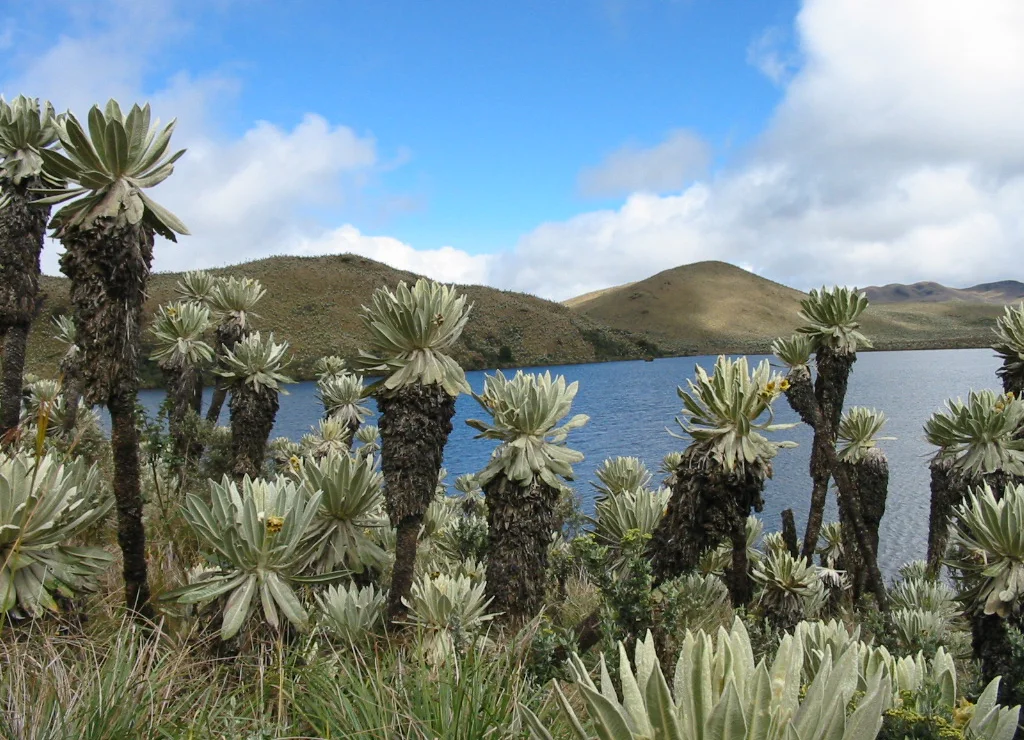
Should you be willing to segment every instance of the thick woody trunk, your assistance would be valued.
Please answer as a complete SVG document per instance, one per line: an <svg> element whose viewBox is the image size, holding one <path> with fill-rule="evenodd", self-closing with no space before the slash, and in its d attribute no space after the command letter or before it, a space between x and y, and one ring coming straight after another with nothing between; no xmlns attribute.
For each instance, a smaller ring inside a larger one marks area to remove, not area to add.
<svg viewBox="0 0 1024 740"><path fill-rule="evenodd" d="M929 574L934 577L938 575L945 554L948 541L949 518L952 509L962 497L962 490L958 482L959 477L953 469L953 460L936 456L930 461L930 488L931 492L927 560Z"/></svg>
<svg viewBox="0 0 1024 740"><path fill-rule="evenodd" d="M171 406L168 416L168 426L175 456L187 464L196 460L202 455L202 450L190 428L194 432L194 424L189 425L189 417L196 413L194 404L199 380L195 367L186 366L166 369L165 374Z"/></svg>
<svg viewBox="0 0 1024 740"><path fill-rule="evenodd" d="M1006 707L1024 703L1024 696L1019 687L1006 677L1019 675L1020 669L1015 661L1008 628L1013 627L1019 630L1024 628L1021 617L1017 615L1006 618L995 615L986 615L979 611L971 615L972 645L974 656L980 663L982 684L986 685L997 677L1003 677L998 691L998 702Z"/></svg>
<svg viewBox="0 0 1024 740"><path fill-rule="evenodd" d="M82 395L77 374L65 369L62 381L62 393L64 398L65 412L63 423L63 431L69 439L74 432L77 426L79 403Z"/></svg>
<svg viewBox="0 0 1024 740"><path fill-rule="evenodd" d="M535 480L531 486L523 488L499 475L485 486L487 506L489 541L487 560L487 592L494 599L493 607L505 621L518 622L532 618L542 607L545 593L549 543L556 528L555 511L559 498L559 491L540 480Z"/></svg>
<svg viewBox="0 0 1024 740"><path fill-rule="evenodd" d="M153 619L155 615L149 602L150 594L147 577L146 540L143 518L143 504L141 493L138 431L135 425L135 404L134 393L125 397L112 399L108 405L112 424L111 440L114 469L114 491L117 504L118 542L122 552L126 602L129 610L148 619Z"/></svg>
<svg viewBox="0 0 1024 740"><path fill-rule="evenodd" d="M114 491L117 505L119 540L123 556L127 608L138 617L151 618L153 614L149 599L139 466L138 434L135 424L142 311L152 258L153 232L140 226L118 225L109 219L98 219L87 229L67 229L60 236L66 250L61 257L61 269L70 279L70 296L78 333L78 368L82 391L88 405L107 404L112 420L112 448L114 460Z"/></svg>
<svg viewBox="0 0 1024 740"><path fill-rule="evenodd" d="M804 558L811 562L819 539L827 497L829 481L832 473L829 461L834 455L829 454L830 450L834 452L838 428L848 387L849 376L856 358L855 354L835 351L823 346L816 354L817 375L814 385L814 399L820 414L812 414L814 434L810 465L810 472L812 479L812 495L802 552Z"/></svg>
<svg viewBox="0 0 1024 740"><path fill-rule="evenodd" d="M246 476L254 479L260 476L266 454L266 446L274 424L279 406L278 392L261 386L254 388L250 382L237 383L232 390L230 402L233 464L233 474L240 481Z"/></svg>
<svg viewBox="0 0 1024 740"><path fill-rule="evenodd" d="M799 556L799 545L793 509L786 509L781 512L782 527L781 528L782 537L788 552L795 558Z"/></svg>
<svg viewBox="0 0 1024 740"><path fill-rule="evenodd" d="M650 550L655 579L663 581L694 571L704 553L728 541L733 547L733 566L725 576L735 606L746 604L752 590L746 564L746 520L752 511L762 511L763 505L762 492L765 478L770 476L770 468L726 473L692 447L685 454L677 473L667 511L653 535Z"/></svg>
<svg viewBox="0 0 1024 740"><path fill-rule="evenodd" d="M0 339L3 345L3 373L0 385L0 439L6 437L19 423L26 345L29 330L36 313L39 290L40 258L50 208L30 205L30 189L42 185L40 178L27 178L17 185L5 178L0 178L0 190L9 201L0 211Z"/></svg>
<svg viewBox="0 0 1024 740"><path fill-rule="evenodd" d="M415 565L418 532L427 508L434 498L445 445L452 430L451 420L455 412L455 399L439 385L426 386L418 384L380 393L377 398L380 415L379 427L382 447L382 465L386 509L392 524L398 528L399 541L389 594L388 619L396 627L408 611L402 599L409 597Z"/></svg>
<svg viewBox="0 0 1024 740"><path fill-rule="evenodd" d="M29 325L20 323L8 327L3 338L3 354L2 377L0 377L0 441L15 437L12 433L18 426L21 412L23 385L23 373Z"/></svg>
<svg viewBox="0 0 1024 740"><path fill-rule="evenodd" d="M865 532L876 554L879 546L879 532L880 522L885 511L889 477L888 461L880 449L874 448L866 453L864 459L856 463L839 463L852 483L859 499ZM855 603L867 590L867 575L864 559L857 544L856 526L845 502L841 497L839 510L844 549L844 564L851 581L851 595Z"/></svg>

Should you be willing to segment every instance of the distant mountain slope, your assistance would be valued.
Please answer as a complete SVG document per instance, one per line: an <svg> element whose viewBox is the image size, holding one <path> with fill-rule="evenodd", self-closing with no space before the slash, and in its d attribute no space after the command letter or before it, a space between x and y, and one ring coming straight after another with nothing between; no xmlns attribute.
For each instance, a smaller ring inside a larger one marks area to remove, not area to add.
<svg viewBox="0 0 1024 740"><path fill-rule="evenodd" d="M725 351L765 352L773 338L791 333L799 323L799 302L805 294L723 262L709 261L672 268L641 281L597 292L568 302L575 310L609 326L649 333L653 341L671 351L697 353ZM985 346L990 342L991 328L1001 309L999 305L977 301L875 303L864 316L863 326L878 348L904 348Z"/></svg>
<svg viewBox="0 0 1024 740"><path fill-rule="evenodd" d="M216 270L215 274L247 276L261 280L268 292L259 305L255 326L290 342L294 359L292 375L309 379L314 360L329 353L354 359L366 336L359 317L360 306L369 303L373 290L382 285L394 286L400 280L414 281L417 276L359 256L344 255L311 258L276 257ZM528 295L477 286L462 287L475 307L454 355L465 367L526 366L637 358L659 352L642 336L626 331L611 330L589 317L572 311L564 305ZM28 370L39 373L54 373L62 347L52 338L51 317L69 311L67 279L44 276L42 285L45 295L42 313L30 336ZM146 308L150 315L157 305L174 298L174 287L180 276L176 273L154 274ZM151 384L159 381L159 372L150 364L145 370L143 380Z"/></svg>
<svg viewBox="0 0 1024 740"><path fill-rule="evenodd" d="M895 283L882 286L870 286L863 289L873 303L938 302L958 301L1002 304L1024 300L1024 283L1013 280L1006 280L998 282L986 283L962 289L952 288L933 282L919 282L908 285Z"/></svg>

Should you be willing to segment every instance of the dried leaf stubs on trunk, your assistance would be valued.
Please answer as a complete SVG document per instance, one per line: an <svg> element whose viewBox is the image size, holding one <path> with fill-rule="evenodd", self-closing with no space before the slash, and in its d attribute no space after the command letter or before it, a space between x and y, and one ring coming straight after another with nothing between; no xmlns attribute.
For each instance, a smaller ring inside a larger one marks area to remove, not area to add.
<svg viewBox="0 0 1024 740"><path fill-rule="evenodd" d="M667 512L656 530L651 544L654 572L657 578L664 580L693 571L704 552L726 541L732 543L734 567L728 576L731 595L737 605L750 599L751 586L747 569L741 566L746 556L745 522L752 510L760 511L763 505L762 494L764 482L772 473L771 461L781 448L793 446L792 442L775 442L764 434L789 429L793 424L775 424L771 404L790 387L788 381L771 371L766 360L750 371L746 358L732 359L718 357L712 376L698 366L695 381L689 381L689 391L679 390L686 418L677 422L691 440L674 472L673 492Z"/></svg>
<svg viewBox="0 0 1024 740"><path fill-rule="evenodd" d="M548 548L556 529L555 512L565 480L573 480L573 464L583 459L583 454L568 447L566 441L569 433L587 423L590 417L580 414L567 418L578 390L578 383L567 384L563 375L517 373L509 380L500 372L485 377L484 392L473 396L490 417L490 421L468 420L467 424L480 432L477 437L500 441L488 465L474 476L487 495L489 546L487 591L506 620L530 619L539 611L546 588Z"/></svg>
<svg viewBox="0 0 1024 740"><path fill-rule="evenodd" d="M384 476L385 507L393 526L398 529L395 565L389 597L389 617L392 622L405 615L407 608L401 600L411 590L419 530L427 508L436 496L438 474L455 412L455 399L439 385L426 386L415 384L378 396L379 427L382 449L381 465Z"/></svg>

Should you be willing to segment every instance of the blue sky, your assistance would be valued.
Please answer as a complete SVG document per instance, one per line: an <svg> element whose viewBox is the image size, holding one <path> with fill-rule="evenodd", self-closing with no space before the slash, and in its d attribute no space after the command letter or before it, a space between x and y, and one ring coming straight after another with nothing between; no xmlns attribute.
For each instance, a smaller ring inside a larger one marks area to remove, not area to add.
<svg viewBox="0 0 1024 740"><path fill-rule="evenodd" d="M43 96L80 113L108 97L153 101L159 115L179 118L178 142L190 149L173 178L152 193L185 218L194 236L157 250L159 270L218 265L279 253L316 254L353 251L442 279L494 284L558 298L635 279L696 259L724 259L801 288L829 281L859 283L937 279L956 284L1014 276L983 258L1013 253L1023 232L1013 201L1021 158L1019 105L1005 99L1024 88L1024 27L1017 2L984 0L967 9L959 2L909 0L894 11L878 0L566 0L562 2L195 2L184 0L66 2L17 3L0 29L0 92ZM956 257L968 245L980 259L968 265ZM53 272L57 251L50 246L44 264ZM964 126L965 106L982 118Z"/></svg>

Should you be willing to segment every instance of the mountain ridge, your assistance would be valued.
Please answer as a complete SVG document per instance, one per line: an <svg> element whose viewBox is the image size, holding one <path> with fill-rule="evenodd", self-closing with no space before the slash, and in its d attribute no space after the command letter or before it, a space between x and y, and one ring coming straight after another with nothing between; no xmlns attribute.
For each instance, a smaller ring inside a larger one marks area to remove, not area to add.
<svg viewBox="0 0 1024 740"><path fill-rule="evenodd" d="M528 294L475 285L459 286L475 307L461 339L452 354L467 369L513 368L685 355L729 353L766 354L773 338L791 333L799 323L799 302L806 294L718 260L673 267L643 280L598 291L559 304ZM367 337L358 314L377 287L420 277L356 255L346 254L316 257L277 256L209 271L215 274L253 277L261 281L268 292L257 308L256 328L290 341L293 359L290 372L298 380L312 379L315 360L334 353L353 360ZM874 302L863 317L864 330L879 349L919 349L987 346L1002 305L989 300ZM66 277L42 276L42 307L29 339L27 370L37 374L54 375L64 348L52 337L52 317L69 311ZM158 304L174 299L179 272L153 274L146 306L143 357L149 354L148 322ZM140 373L143 385L151 388L163 382L158 367L147 359ZM982 293L1016 290L1016 281L1003 281L970 288Z"/></svg>

